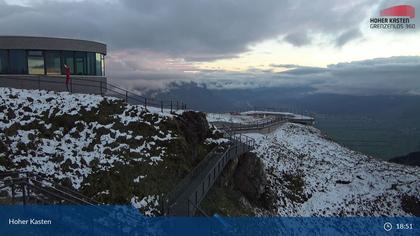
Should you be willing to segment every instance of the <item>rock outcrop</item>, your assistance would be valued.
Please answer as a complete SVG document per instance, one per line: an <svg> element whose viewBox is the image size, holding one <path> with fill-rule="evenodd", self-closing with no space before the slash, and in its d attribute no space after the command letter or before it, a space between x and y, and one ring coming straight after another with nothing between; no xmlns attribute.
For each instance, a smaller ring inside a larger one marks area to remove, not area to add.
<svg viewBox="0 0 420 236"><path fill-rule="evenodd" d="M253 153L246 153L239 158L239 162L234 175L234 179L235 187L247 197L251 201L256 201L261 198L262 194L264 193L265 187L267 183L266 175L262 161Z"/></svg>
<svg viewBox="0 0 420 236"><path fill-rule="evenodd" d="M204 113L200 112L188 111L177 117L177 120L179 124L179 129L182 133L188 143L196 145L203 142L207 137L210 131L208 121L207 123L206 117Z"/></svg>

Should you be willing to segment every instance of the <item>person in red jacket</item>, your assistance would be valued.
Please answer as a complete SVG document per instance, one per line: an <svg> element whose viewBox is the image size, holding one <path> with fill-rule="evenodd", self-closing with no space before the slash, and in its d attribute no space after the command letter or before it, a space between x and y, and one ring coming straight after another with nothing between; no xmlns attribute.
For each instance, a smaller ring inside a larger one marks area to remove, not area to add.
<svg viewBox="0 0 420 236"><path fill-rule="evenodd" d="M70 76L70 68L66 63L64 66L66 78L66 81L65 82L67 91L69 91L69 84L71 79Z"/></svg>

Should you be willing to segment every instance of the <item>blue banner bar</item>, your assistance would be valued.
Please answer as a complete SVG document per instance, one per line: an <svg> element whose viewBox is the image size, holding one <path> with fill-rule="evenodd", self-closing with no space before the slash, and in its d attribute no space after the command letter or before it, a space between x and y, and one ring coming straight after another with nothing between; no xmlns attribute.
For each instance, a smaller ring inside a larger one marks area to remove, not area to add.
<svg viewBox="0 0 420 236"><path fill-rule="evenodd" d="M420 217L221 217L217 216L211 217L144 217L135 209L129 206L73 206L69 205L39 206L30 205L24 206L1 205L0 210L0 235L138 235L197 235L201 236L208 235L253 235L262 235L266 236L275 235L409 235L420 235Z"/></svg>

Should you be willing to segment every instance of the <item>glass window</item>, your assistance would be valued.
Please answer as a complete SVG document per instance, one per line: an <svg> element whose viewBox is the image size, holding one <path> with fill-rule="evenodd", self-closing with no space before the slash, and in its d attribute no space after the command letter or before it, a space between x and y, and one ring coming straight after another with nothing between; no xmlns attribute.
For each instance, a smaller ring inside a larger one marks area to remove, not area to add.
<svg viewBox="0 0 420 236"><path fill-rule="evenodd" d="M0 50L0 74L7 74L8 72L8 51L6 50Z"/></svg>
<svg viewBox="0 0 420 236"><path fill-rule="evenodd" d="M27 64L28 62L26 56L26 51L24 50L9 50L9 72L12 74L27 74L28 70L27 69Z"/></svg>
<svg viewBox="0 0 420 236"><path fill-rule="evenodd" d="M96 53L96 75L98 76L102 76L102 57L100 56L103 56L99 53Z"/></svg>
<svg viewBox="0 0 420 236"><path fill-rule="evenodd" d="M89 52L87 54L87 75L96 75L95 71L96 67L95 62L96 62L95 53Z"/></svg>
<svg viewBox="0 0 420 236"><path fill-rule="evenodd" d="M74 74L81 75L85 75L86 73L86 53L84 52L75 52L75 65L76 73Z"/></svg>
<svg viewBox="0 0 420 236"><path fill-rule="evenodd" d="M65 73L64 65L68 65L70 69L70 73L73 74L74 74L74 53L71 51L63 51L62 56L62 74L66 74Z"/></svg>
<svg viewBox="0 0 420 236"><path fill-rule="evenodd" d="M43 52L41 51L28 51L28 70L29 74L37 75L41 75L45 74L44 67L44 61Z"/></svg>
<svg viewBox="0 0 420 236"><path fill-rule="evenodd" d="M46 73L50 75L57 75L61 74L61 69L60 52L58 51L45 51L45 59L46 69Z"/></svg>
<svg viewBox="0 0 420 236"><path fill-rule="evenodd" d="M105 66L104 55L101 54L101 66L102 76L105 76Z"/></svg>

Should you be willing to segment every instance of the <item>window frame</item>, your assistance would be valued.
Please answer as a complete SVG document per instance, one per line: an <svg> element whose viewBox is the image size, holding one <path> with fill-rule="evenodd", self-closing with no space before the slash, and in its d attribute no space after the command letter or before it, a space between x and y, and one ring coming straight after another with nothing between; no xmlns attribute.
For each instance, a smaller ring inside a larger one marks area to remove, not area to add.
<svg viewBox="0 0 420 236"><path fill-rule="evenodd" d="M8 52L8 63L9 67L8 70L8 74L17 75L28 75L29 71L28 70L28 63L27 54L27 50L23 49L9 49ZM24 53L24 66L26 67L22 69L24 69L24 73L18 73L12 72L10 64L11 65L12 65L11 60L11 52L13 52L14 51L19 51Z"/></svg>
<svg viewBox="0 0 420 236"><path fill-rule="evenodd" d="M65 60L64 54L65 55L67 53L71 53L72 55L72 61L73 65L70 68L70 74L72 75L76 75L74 74L75 70L75 64L74 51L64 50L62 50L61 53L61 74L64 75L65 75L65 71L64 67L65 63L64 64Z"/></svg>
<svg viewBox="0 0 420 236"><path fill-rule="evenodd" d="M74 75L78 75L78 76L82 75L83 76L87 75L87 52L83 51L74 51ZM83 64L82 73L78 73L79 69L77 58L78 60L79 58L83 59L82 66ZM79 55L81 56L76 56Z"/></svg>
<svg viewBox="0 0 420 236"><path fill-rule="evenodd" d="M5 59L5 68L0 74L21 75L45 75L50 76L65 75L64 65L66 61L64 59L72 59L67 61L70 65L71 69L71 75L82 76L105 77L105 55L101 53L92 51L83 51L61 50L50 50L28 49L0 49L0 51L4 53L3 57ZM30 74L29 61L31 57L34 58L41 58L43 61L43 74ZM58 73L48 73L47 58L46 56L52 54L51 59L56 59L58 55L60 62L60 68ZM83 70L81 74L77 74L76 56L77 54L82 55L83 61ZM13 65L18 65L16 61L12 61L11 55L16 56L21 56L21 61L20 68L17 67L13 68ZM30 55L30 52L40 52L40 55ZM12 69L22 69L23 70L13 72ZM90 66L88 60L93 59L93 61Z"/></svg>
<svg viewBox="0 0 420 236"><path fill-rule="evenodd" d="M1 68L0 69L0 74L8 74L9 72L9 50L7 49L0 49L1 52L2 50L5 54L4 61L6 65L5 68L6 68L3 72Z"/></svg>
<svg viewBox="0 0 420 236"><path fill-rule="evenodd" d="M61 50L44 50L44 59L45 75L54 76L58 75L62 75L62 57ZM54 53L58 54L59 64L59 72L57 73L48 73L47 60L47 54L51 54L49 53L53 54Z"/></svg>
<svg viewBox="0 0 420 236"><path fill-rule="evenodd" d="M45 54L45 50L33 50L29 49L31 50L26 50L27 69L27 74L30 75L46 75L46 71ZM43 73L35 74L31 74L30 71L29 62L30 58L41 58L43 61ZM42 54L40 55L30 55L30 52L39 52Z"/></svg>

